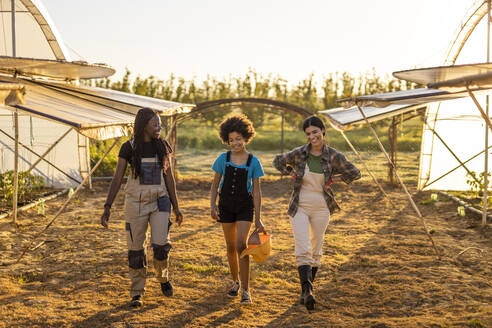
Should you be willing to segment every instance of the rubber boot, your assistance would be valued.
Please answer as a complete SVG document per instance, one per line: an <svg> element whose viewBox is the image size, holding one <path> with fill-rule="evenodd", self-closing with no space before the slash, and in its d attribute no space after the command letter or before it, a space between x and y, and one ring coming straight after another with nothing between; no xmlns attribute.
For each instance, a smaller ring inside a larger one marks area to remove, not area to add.
<svg viewBox="0 0 492 328"><path fill-rule="evenodd" d="M300 303L305 305L308 310L314 310L314 304L316 303L314 298L312 294L312 284L311 279L312 271L311 266L307 265L303 265L298 267L298 269L300 280L302 292L301 291Z"/></svg>
<svg viewBox="0 0 492 328"><path fill-rule="evenodd" d="M311 282L313 283L315 279L316 274L318 270L318 267L312 267L311 276Z"/></svg>

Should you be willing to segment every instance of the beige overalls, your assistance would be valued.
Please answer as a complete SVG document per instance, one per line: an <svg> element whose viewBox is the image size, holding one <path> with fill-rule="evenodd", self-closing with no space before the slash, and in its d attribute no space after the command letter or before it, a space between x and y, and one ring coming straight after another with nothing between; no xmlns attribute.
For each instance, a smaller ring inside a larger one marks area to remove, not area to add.
<svg viewBox="0 0 492 328"><path fill-rule="evenodd" d="M156 156L155 158L142 158L140 176L136 178L131 173L125 187L125 209L129 267L131 282L130 297L144 294L147 269L146 256L144 248L144 243L149 223L151 228L151 244L153 248L154 259L153 261L157 282L164 283L168 281L168 258L171 245L169 240L170 214L171 205L161 167Z"/></svg>
<svg viewBox="0 0 492 328"><path fill-rule="evenodd" d="M292 226L295 242L295 254L297 267L304 265L309 265L315 267L319 267L321 263L322 249L324 239L324 235L329 223L330 217L330 213L323 195L324 189L324 174L310 172L308 164L306 162L305 172L302 180L302 184L299 197L299 205L296 213L290 220Z"/></svg>

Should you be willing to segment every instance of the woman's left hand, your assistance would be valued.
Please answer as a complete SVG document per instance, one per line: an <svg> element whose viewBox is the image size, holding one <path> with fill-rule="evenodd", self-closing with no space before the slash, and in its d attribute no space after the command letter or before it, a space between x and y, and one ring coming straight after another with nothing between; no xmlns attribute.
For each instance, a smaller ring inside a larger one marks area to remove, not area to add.
<svg viewBox="0 0 492 328"><path fill-rule="evenodd" d="M181 226L181 225L183 221L183 216L179 209L174 209L175 218L176 222L179 225L177 226Z"/></svg>
<svg viewBox="0 0 492 328"><path fill-rule="evenodd" d="M265 228L261 220L262 219L256 219L255 222L256 230L257 228L258 232L260 232L267 233Z"/></svg>

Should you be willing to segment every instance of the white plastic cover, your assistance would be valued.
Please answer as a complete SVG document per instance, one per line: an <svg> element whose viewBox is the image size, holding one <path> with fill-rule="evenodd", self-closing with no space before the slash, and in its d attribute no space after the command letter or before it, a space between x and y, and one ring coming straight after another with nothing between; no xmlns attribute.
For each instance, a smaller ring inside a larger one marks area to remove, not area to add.
<svg viewBox="0 0 492 328"><path fill-rule="evenodd" d="M45 9L40 0L15 0L15 5L16 13L15 17L16 39L16 56L19 57L61 60L71 61L58 32ZM12 56L12 32L11 9L11 0L0 0L0 34L3 40L0 43L0 55L5 56Z"/></svg>
<svg viewBox="0 0 492 328"><path fill-rule="evenodd" d="M19 116L19 141L32 149L39 154L43 154L53 143L69 129L69 127L60 123L28 115L20 111ZM81 181L79 160L77 148L77 132L73 130L47 155L46 159L57 166L76 180ZM76 187L77 183L42 160L33 170L32 173L43 177L48 186L59 188ZM12 170L14 166L14 140L7 137L2 133L0 133L0 172L4 172L8 170ZM13 112L0 107L0 129L4 131L11 136L14 137L14 125ZM19 170L24 171L28 169L30 165L39 158L23 147L19 145Z"/></svg>
<svg viewBox="0 0 492 328"><path fill-rule="evenodd" d="M466 183L467 179L467 171L461 167L437 181L432 182L460 165L431 130L434 129L453 151L460 160L465 163L466 167L478 174L484 172L485 133L489 134L489 147L492 142L492 139L474 103L470 98L442 102L429 105L425 118L430 126L424 125L421 148L418 188L425 190L430 189L453 190L469 190L470 186ZM462 21L452 41L443 63L446 65L461 64L486 61L487 29L487 1L476 0ZM483 44L483 52L478 52L471 46L475 44ZM484 109L485 107L485 96L476 96Z"/></svg>

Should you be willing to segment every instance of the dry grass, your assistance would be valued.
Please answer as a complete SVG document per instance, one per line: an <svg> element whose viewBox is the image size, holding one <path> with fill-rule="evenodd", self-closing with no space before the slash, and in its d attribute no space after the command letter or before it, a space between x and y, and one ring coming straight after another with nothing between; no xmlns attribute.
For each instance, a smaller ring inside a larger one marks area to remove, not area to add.
<svg viewBox="0 0 492 328"><path fill-rule="evenodd" d="M43 244L25 257L20 264L12 264L31 237L47 223L64 199L56 199L47 203L47 216L39 217L34 208L19 217L20 227L14 229L6 219L0 221L0 309L0 327L295 327L492 327L492 231L490 227L480 229L475 219L458 217L454 203L441 200L431 205L419 205L431 228L435 230L434 238L443 256L441 261L437 260L419 222L398 189L387 189L399 207L395 209L387 207L370 181L366 178L349 186L335 185L343 210L334 216L326 234L324 249L323 266L315 283L318 308L311 313L297 303L299 288L294 262L292 233L285 213L291 186L289 179L267 178L263 185L263 217L274 238L273 255L265 264L252 266L252 291L254 305L245 307L223 295L230 281L221 228L209 216L209 179L194 177L179 182L179 195L186 222L179 228L173 226L171 272L176 294L170 299L162 296L158 284L150 277L142 309L134 310L128 307L128 283L122 193L117 197L109 230L102 229L97 225L109 183L96 183L93 191L84 191L42 238ZM471 250L456 258L457 254L468 247L478 247L483 253ZM429 197L428 192L417 195L417 202Z"/></svg>

